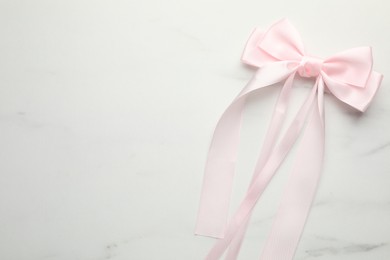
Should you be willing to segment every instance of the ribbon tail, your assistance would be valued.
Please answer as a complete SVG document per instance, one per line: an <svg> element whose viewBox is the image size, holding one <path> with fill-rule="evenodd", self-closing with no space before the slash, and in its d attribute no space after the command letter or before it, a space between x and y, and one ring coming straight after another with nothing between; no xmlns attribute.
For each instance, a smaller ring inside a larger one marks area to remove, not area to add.
<svg viewBox="0 0 390 260"><path fill-rule="evenodd" d="M216 127L210 147L206 165L196 227L195 234L219 238L223 238L225 228L227 221L235 167L240 136L240 131L241 115L245 105L245 99L259 89L274 84L283 80L289 76L292 72L288 67L289 62L276 62L273 64L259 69L255 76L247 85L226 110L220 119Z"/></svg>
<svg viewBox="0 0 390 260"><path fill-rule="evenodd" d="M251 217L251 213L244 222L243 226L240 229L237 233L234 239L231 243L229 247L229 249L225 258L225 260L233 260L237 259L248 225ZM268 156L262 153L265 152L270 152L267 148L267 143L269 146L272 142L272 140L267 141L267 139L263 147L262 152L257 163L256 169L255 171L254 178L258 177L257 176L261 171L265 164L265 160L267 160ZM318 98L318 106L321 107L323 106L323 98L322 100L323 95L319 95ZM318 86L319 90L317 91L323 91L323 82L321 82L322 84ZM278 130L273 127L272 123L269 130L273 129L272 130L277 132ZM281 125L276 126L275 124L275 127L281 128ZM320 112L322 118L322 108ZM266 138L269 138L268 133ZM272 120L274 121L275 116ZM314 86L315 90L316 86ZM276 112L275 110L274 115ZM276 110L278 110L277 107ZM317 81L316 84L317 86Z"/></svg>
<svg viewBox="0 0 390 260"><path fill-rule="evenodd" d="M272 152L267 162L261 172L256 174L257 176L250 187L244 199L241 203L238 209L229 223L229 226L227 227L225 237L217 241L204 260L215 260L220 258L229 246L231 242L250 215L256 203L279 167L297 139L302 130L307 117L313 105L313 101L316 93L316 87L314 87L303 105L298 112L294 120L290 125L282 139Z"/></svg>
<svg viewBox="0 0 390 260"><path fill-rule="evenodd" d="M318 183L320 178L323 160L324 146L324 126L322 106L323 94L323 82L320 78L318 90L318 100L313 108L311 116L303 136L294 166L282 198L282 202L279 208L269 236L262 253L261 260L292 260L298 244L315 195Z"/></svg>
<svg viewBox="0 0 390 260"><path fill-rule="evenodd" d="M227 220L234 176L235 166L239 141L241 122L241 114L244 108L245 102L245 97L232 104L224 114L216 127L206 163L199 209L195 232L195 234L219 238L223 237L225 227Z"/></svg>
<svg viewBox="0 0 390 260"><path fill-rule="evenodd" d="M271 121L265 137L260 154L257 161L252 179L250 184L251 186L264 167L272 152L274 148L285 118L288 105L291 94L292 85L296 73L292 73L286 81L282 89L277 102L275 106ZM240 229L232 242L230 246L227 254L224 260L235 260L237 257L241 247L247 228L250 219L250 215L245 221L244 225Z"/></svg>

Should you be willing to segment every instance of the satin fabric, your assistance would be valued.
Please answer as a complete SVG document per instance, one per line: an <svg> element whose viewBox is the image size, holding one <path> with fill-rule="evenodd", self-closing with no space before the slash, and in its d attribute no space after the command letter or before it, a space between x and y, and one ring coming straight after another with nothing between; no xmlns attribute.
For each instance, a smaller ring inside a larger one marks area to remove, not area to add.
<svg viewBox="0 0 390 260"><path fill-rule="evenodd" d="M323 91L331 92L336 98L362 112L366 110L381 83L382 75L373 70L372 51L370 47L353 48L324 59L306 54L300 35L286 18L274 24L266 31L255 29L248 40L242 56L242 62L259 68L252 79L223 113L216 127L208 155L195 234L219 238L205 259L210 260L220 259L227 249L226 259L233 260L237 258L245 232L254 206L299 136L303 135L291 175L269 237L266 242L260 260L287 260L293 257L305 224L321 173L325 137L324 130ZM241 117L246 98L260 89L279 82L284 82L273 115L247 194L227 225L227 220L239 140ZM286 132L277 143L285 116L294 79L296 76L317 78L313 88L309 95Z"/></svg>

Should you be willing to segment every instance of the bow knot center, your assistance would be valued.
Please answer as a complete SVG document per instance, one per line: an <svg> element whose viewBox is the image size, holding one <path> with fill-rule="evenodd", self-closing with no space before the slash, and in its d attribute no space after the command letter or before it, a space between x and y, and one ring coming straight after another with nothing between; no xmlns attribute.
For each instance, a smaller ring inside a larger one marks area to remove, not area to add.
<svg viewBox="0 0 390 260"><path fill-rule="evenodd" d="M303 56L299 66L298 72L301 77L317 77L320 73L322 68L323 60L315 57L305 56Z"/></svg>

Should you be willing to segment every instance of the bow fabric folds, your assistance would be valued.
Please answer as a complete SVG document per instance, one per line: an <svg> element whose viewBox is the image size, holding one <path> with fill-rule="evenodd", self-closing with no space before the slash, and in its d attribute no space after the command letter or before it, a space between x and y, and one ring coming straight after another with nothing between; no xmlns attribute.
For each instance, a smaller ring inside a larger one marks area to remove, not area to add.
<svg viewBox="0 0 390 260"><path fill-rule="evenodd" d="M242 62L259 68L254 76L224 112L217 124L211 144L207 160L195 234L219 238L206 257L206 260L220 259L225 253L225 259L230 260L237 259L243 238L254 206L299 136L302 135L293 168L291 173L270 233L263 248L260 260L288 260L293 258L317 188L322 166L324 146L324 120L323 95L326 90L343 102L362 112L366 110L381 83L382 75L372 70L373 65L371 47L354 48L323 59L306 54L299 34L287 19L283 19L264 31L256 29L249 38L242 56ZM284 84L279 95L260 155L256 164L252 180L239 207L228 222L229 203L231 195L234 171L237 155L241 117L246 98L263 88L280 82ZM312 89L284 134L280 136L280 130L284 121L293 82L297 73L302 77L311 77L316 79Z"/></svg>

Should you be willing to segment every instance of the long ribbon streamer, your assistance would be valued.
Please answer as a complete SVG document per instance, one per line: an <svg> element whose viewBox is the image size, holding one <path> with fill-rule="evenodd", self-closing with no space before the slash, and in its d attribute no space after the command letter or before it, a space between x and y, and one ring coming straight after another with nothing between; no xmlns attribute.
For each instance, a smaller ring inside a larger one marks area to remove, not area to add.
<svg viewBox="0 0 390 260"><path fill-rule="evenodd" d="M210 251L205 260L219 259L227 248L238 230L249 216L251 211L273 176L279 167L297 139L304 125L307 116L313 106L313 100L315 100L315 96L317 89L315 86L287 130L284 136L277 147L273 151L261 172L257 174L257 176L253 183L250 187L245 197L236 213L234 215L226 231L224 238L217 241L214 247Z"/></svg>
<svg viewBox="0 0 390 260"><path fill-rule="evenodd" d="M286 190L282 198L282 202L278 211L262 255L261 259L266 260L276 260L293 259L294 254L304 227L305 222L309 213L311 204L315 195L317 185L320 177L323 160L324 144L324 133L323 108L321 102L323 94L323 82L320 77L318 85L318 101L316 101L310 119L303 135L292 172L288 181Z"/></svg>
<svg viewBox="0 0 390 260"><path fill-rule="evenodd" d="M264 167L274 147L278 137L284 121L287 112L288 104L291 94L292 85L295 74L292 74L286 81L284 85L280 94L273 112L272 119L264 140L260 154L255 169L250 185L252 185L260 172ZM249 217L240 229L230 246L225 260L232 260L236 259L240 250L247 227L249 221Z"/></svg>
<svg viewBox="0 0 390 260"><path fill-rule="evenodd" d="M241 117L242 112L244 108L245 100L248 95L252 94L257 90L281 81L288 77L292 73L287 67L287 62L281 62L266 66L259 70L254 77L226 110L219 121L215 130L213 139L210 148L205 170L205 174L196 229L195 233L207 236L222 238L225 230L229 208L230 196L232 189L234 171L239 141L239 136ZM281 71L281 73L275 75L272 71Z"/></svg>
<svg viewBox="0 0 390 260"><path fill-rule="evenodd" d="M246 220L243 227L241 227L240 231L236 235L236 236L230 245L229 250L226 256L225 260L233 260L237 258L240 250L241 244L242 244L246 229L249 222L250 216ZM266 140L263 145L263 149L259 157L256 168L251 184L252 184L254 180L260 173L264 166L267 158L267 156L270 152L272 148L270 142L267 142L268 137L272 137L275 141L276 137L271 135L274 133L278 133L278 131L274 131L276 132L267 133ZM319 79L318 99L322 100L323 94L323 83L322 79ZM274 125L275 119L275 112L271 125L270 129L273 129L272 125L280 129L284 119L284 117L279 120L277 125ZM279 106L280 106L278 101L275 111L277 111ZM319 108L323 105L321 100ZM289 96L284 99L288 100ZM303 151L311 151L310 149ZM274 224L275 227L279 225ZM265 145L269 143L269 146ZM290 93L287 94L290 95ZM322 116L322 111L321 114ZM297 157L300 158L302 157ZM299 164L302 165L304 164ZM282 213L277 213L280 214Z"/></svg>

